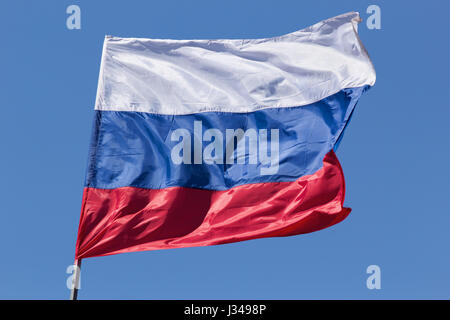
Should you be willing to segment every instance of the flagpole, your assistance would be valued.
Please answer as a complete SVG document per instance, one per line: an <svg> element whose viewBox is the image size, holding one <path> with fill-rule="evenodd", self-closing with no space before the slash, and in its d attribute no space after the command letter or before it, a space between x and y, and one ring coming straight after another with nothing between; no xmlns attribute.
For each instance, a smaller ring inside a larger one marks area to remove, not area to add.
<svg viewBox="0 0 450 320"><path fill-rule="evenodd" d="M72 285L70 297L70 300L77 300L78 295L78 291L80 283L81 262L81 260L83 259L76 259L74 263L75 268L74 269Z"/></svg>

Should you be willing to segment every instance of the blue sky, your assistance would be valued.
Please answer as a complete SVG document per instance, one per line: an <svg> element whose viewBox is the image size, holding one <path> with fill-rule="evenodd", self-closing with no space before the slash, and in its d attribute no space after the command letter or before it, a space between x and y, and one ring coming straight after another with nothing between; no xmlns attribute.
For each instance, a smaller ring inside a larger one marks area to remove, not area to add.
<svg viewBox="0 0 450 320"><path fill-rule="evenodd" d="M284 238L263 239L218 246L141 252L83 260L81 299L450 299L450 166L450 114L448 18L450 2L433 0L417 2L397 1L279 1L105 1L6 1L0 3L1 65L0 89L2 112L0 131L0 178L0 299L67 299L66 269L73 261L102 45L105 34L128 37L171 38L258 38L275 36L301 29L321 20L350 11L359 11L364 21L367 17L366 8L371 4L379 5L382 13L381 30L367 30L365 20L360 26L360 36L372 59L377 73L377 84L361 98L338 152L346 179L346 205L354 210L341 224L315 233ZM75 3L81 7L81 30L67 30L66 25L66 7ZM381 290L368 290L366 268L374 264L381 267Z"/></svg>

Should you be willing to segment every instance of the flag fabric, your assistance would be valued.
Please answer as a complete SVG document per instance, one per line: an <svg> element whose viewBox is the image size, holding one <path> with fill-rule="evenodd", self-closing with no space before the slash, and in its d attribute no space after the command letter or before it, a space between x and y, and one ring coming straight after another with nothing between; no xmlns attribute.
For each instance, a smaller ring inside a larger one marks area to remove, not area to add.
<svg viewBox="0 0 450 320"><path fill-rule="evenodd" d="M76 259L137 251L222 244L265 237L286 236L311 232L331 226L343 220L352 210L343 206L345 190L343 173L335 152L360 95L375 83L375 70L357 34L358 13L352 12L323 21L305 29L278 37L262 39L204 40L169 40L105 37L95 107L95 115L76 248Z"/></svg>

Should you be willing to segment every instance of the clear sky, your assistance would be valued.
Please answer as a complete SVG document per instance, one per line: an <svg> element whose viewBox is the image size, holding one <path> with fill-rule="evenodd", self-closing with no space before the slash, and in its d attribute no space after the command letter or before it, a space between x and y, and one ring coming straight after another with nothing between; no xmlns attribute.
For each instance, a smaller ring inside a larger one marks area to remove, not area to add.
<svg viewBox="0 0 450 320"><path fill-rule="evenodd" d="M365 9L372 3L381 7L381 30L369 30L364 22L360 24L360 36L372 59L377 73L377 84L361 98L338 152L346 179L346 206L354 209L349 217L338 225L315 233L284 238L270 238L217 246L142 252L84 259L79 299L383 299L450 298L450 152L449 25L450 3L446 1L336 1L332 0L300 1L219 1L213 0L191 1L75 1L33 1L3 0L0 5L0 99L1 103L0 148L0 299L68 299L66 267L73 261L103 38L105 34L127 37L190 39L197 38L260 38L280 35L298 30L324 19L350 11L359 11L364 21L368 16ZM81 30L68 30L66 26L66 7L75 3L81 7ZM378 265L381 269L381 290L369 290L366 286L368 265Z"/></svg>

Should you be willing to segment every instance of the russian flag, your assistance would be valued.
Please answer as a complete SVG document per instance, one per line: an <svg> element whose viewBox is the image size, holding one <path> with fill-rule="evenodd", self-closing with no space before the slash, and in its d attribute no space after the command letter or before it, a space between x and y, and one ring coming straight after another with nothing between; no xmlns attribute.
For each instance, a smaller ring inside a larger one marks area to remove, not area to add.
<svg viewBox="0 0 450 320"><path fill-rule="evenodd" d="M343 206L345 190L343 173L334 151L340 142L347 124L362 93L375 83L375 70L357 34L358 14L353 12L323 21L305 29L274 38L235 40L166 40L106 37L104 42L95 108L95 113L76 249L76 259L136 251L222 244L257 238L294 235L316 231L341 222L352 210Z"/></svg>

